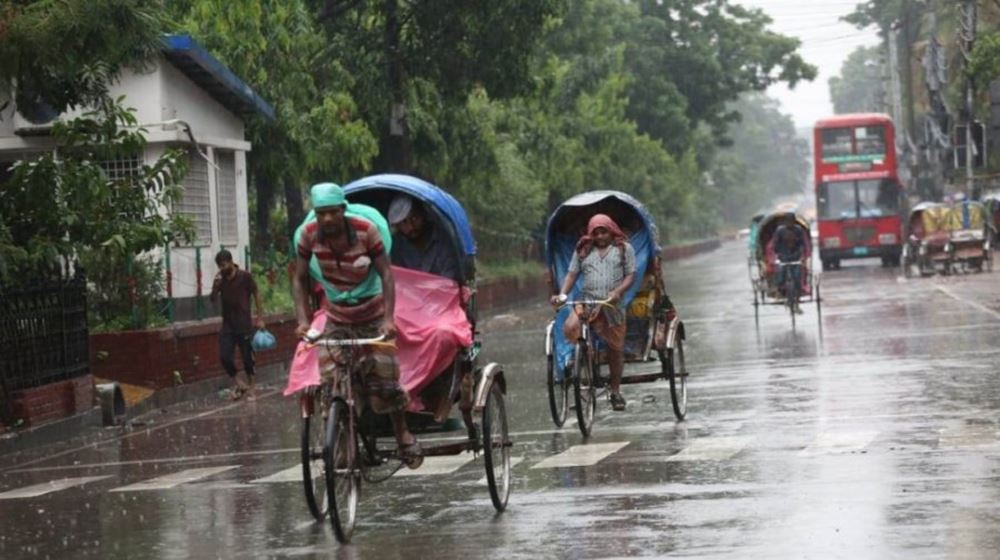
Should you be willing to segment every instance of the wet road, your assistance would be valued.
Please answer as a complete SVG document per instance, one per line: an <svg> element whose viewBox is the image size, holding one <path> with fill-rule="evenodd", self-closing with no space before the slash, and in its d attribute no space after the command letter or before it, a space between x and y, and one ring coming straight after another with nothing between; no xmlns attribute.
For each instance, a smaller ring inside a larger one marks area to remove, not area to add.
<svg viewBox="0 0 1000 560"><path fill-rule="evenodd" d="M1000 322L995 275L904 280L871 264L824 274L822 329L814 306L807 307L794 330L783 308L764 308L756 330L742 244L732 243L717 252L668 265L668 287L688 326L687 358L691 372L688 422L674 422L665 383L626 386L627 413L600 407L594 436L585 442L574 426L554 430L546 407L541 337L548 310L539 306L487 320L484 357L505 364L509 381L509 411L515 438L514 490L507 513L495 515L485 486L482 459L437 464L365 489L354 544L338 547L328 525L311 521L298 479L298 425L295 402L270 391L256 402L180 408L145 418L145 425L97 444L0 464L0 558L213 558L217 557L348 558L599 558L639 556L719 558L1000 558L1000 374Z"/></svg>

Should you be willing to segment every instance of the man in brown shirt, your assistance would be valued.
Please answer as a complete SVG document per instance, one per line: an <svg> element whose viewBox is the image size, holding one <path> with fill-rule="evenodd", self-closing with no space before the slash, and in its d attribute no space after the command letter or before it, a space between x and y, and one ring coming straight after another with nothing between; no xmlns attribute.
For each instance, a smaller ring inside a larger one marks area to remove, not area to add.
<svg viewBox="0 0 1000 560"><path fill-rule="evenodd" d="M216 263L219 269L213 283L210 299L214 304L221 295L222 327L219 336L219 346L220 360L226 372L234 382L233 399L238 399L247 393L253 398L254 380L254 362L251 344L254 328L264 328L261 299L255 281L249 272L239 269L228 250L222 249L216 256ZM240 350L247 381L239 379L234 359L234 351L237 346ZM256 320L252 319L250 309L250 299L252 295L257 311Z"/></svg>

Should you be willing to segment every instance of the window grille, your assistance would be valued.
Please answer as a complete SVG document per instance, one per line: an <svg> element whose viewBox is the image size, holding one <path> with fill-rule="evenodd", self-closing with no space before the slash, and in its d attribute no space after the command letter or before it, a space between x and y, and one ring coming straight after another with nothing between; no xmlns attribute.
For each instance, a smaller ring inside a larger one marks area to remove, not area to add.
<svg viewBox="0 0 1000 560"><path fill-rule="evenodd" d="M218 209L218 217L220 240L221 244L233 245L238 243L238 223L237 200L235 165L235 154L230 151L215 151L215 162L218 168L216 178Z"/></svg>
<svg viewBox="0 0 1000 560"><path fill-rule="evenodd" d="M123 182L128 182L139 176L142 163L140 156L137 154L104 161L99 164L105 172L109 180L116 183Z"/></svg>
<svg viewBox="0 0 1000 560"><path fill-rule="evenodd" d="M201 155L194 151L188 151L188 171L183 181L183 194L175 209L178 213L189 218L194 226L196 235L194 244L202 246L211 245L212 241L211 216L211 209L208 168L207 162Z"/></svg>

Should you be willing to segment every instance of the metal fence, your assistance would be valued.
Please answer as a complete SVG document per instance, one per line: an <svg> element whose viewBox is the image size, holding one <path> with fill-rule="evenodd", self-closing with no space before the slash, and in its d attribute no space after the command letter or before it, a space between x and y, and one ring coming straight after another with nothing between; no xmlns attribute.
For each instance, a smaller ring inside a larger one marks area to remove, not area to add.
<svg viewBox="0 0 1000 560"><path fill-rule="evenodd" d="M17 390L35 387L84 375L89 372L86 282L82 276L78 275L69 279L57 279L34 282L30 287L0 288L0 400L0 412L9 412L12 393Z"/></svg>

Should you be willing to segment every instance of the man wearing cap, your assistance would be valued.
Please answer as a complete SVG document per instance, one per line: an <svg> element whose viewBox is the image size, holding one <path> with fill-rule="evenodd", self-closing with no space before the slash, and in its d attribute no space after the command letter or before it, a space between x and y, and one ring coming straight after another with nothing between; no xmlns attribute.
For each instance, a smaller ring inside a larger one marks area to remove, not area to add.
<svg viewBox="0 0 1000 560"><path fill-rule="evenodd" d="M456 280L458 279L458 264L454 249L442 236L441 230L428 220L426 211L422 204L408 195L400 194L391 201L388 214L388 220L394 231L391 259L393 264L405 268L417 270Z"/></svg>
<svg viewBox="0 0 1000 560"><path fill-rule="evenodd" d="M322 276L321 283L328 286L326 303L327 325L324 337L340 339L371 338L382 335L389 339L397 335L394 320L395 293L393 277L381 235L376 225L365 219L347 214L347 205L342 188L332 183L322 183L311 188L311 201L317 219L302 226L297 246L296 269L293 288L298 325L296 333L303 338L310 329L310 312L308 294L310 260L315 256ZM399 383L399 370L395 347L382 345L359 348L360 358L356 364L362 375L361 383L354 390L368 397L367 401L376 413L390 414L402 461L411 468L417 468L423 460L420 445L407 427L404 412L409 400L406 392ZM350 350L340 351L320 352L320 373L325 380L343 372ZM381 282L368 282L372 269L379 275Z"/></svg>

